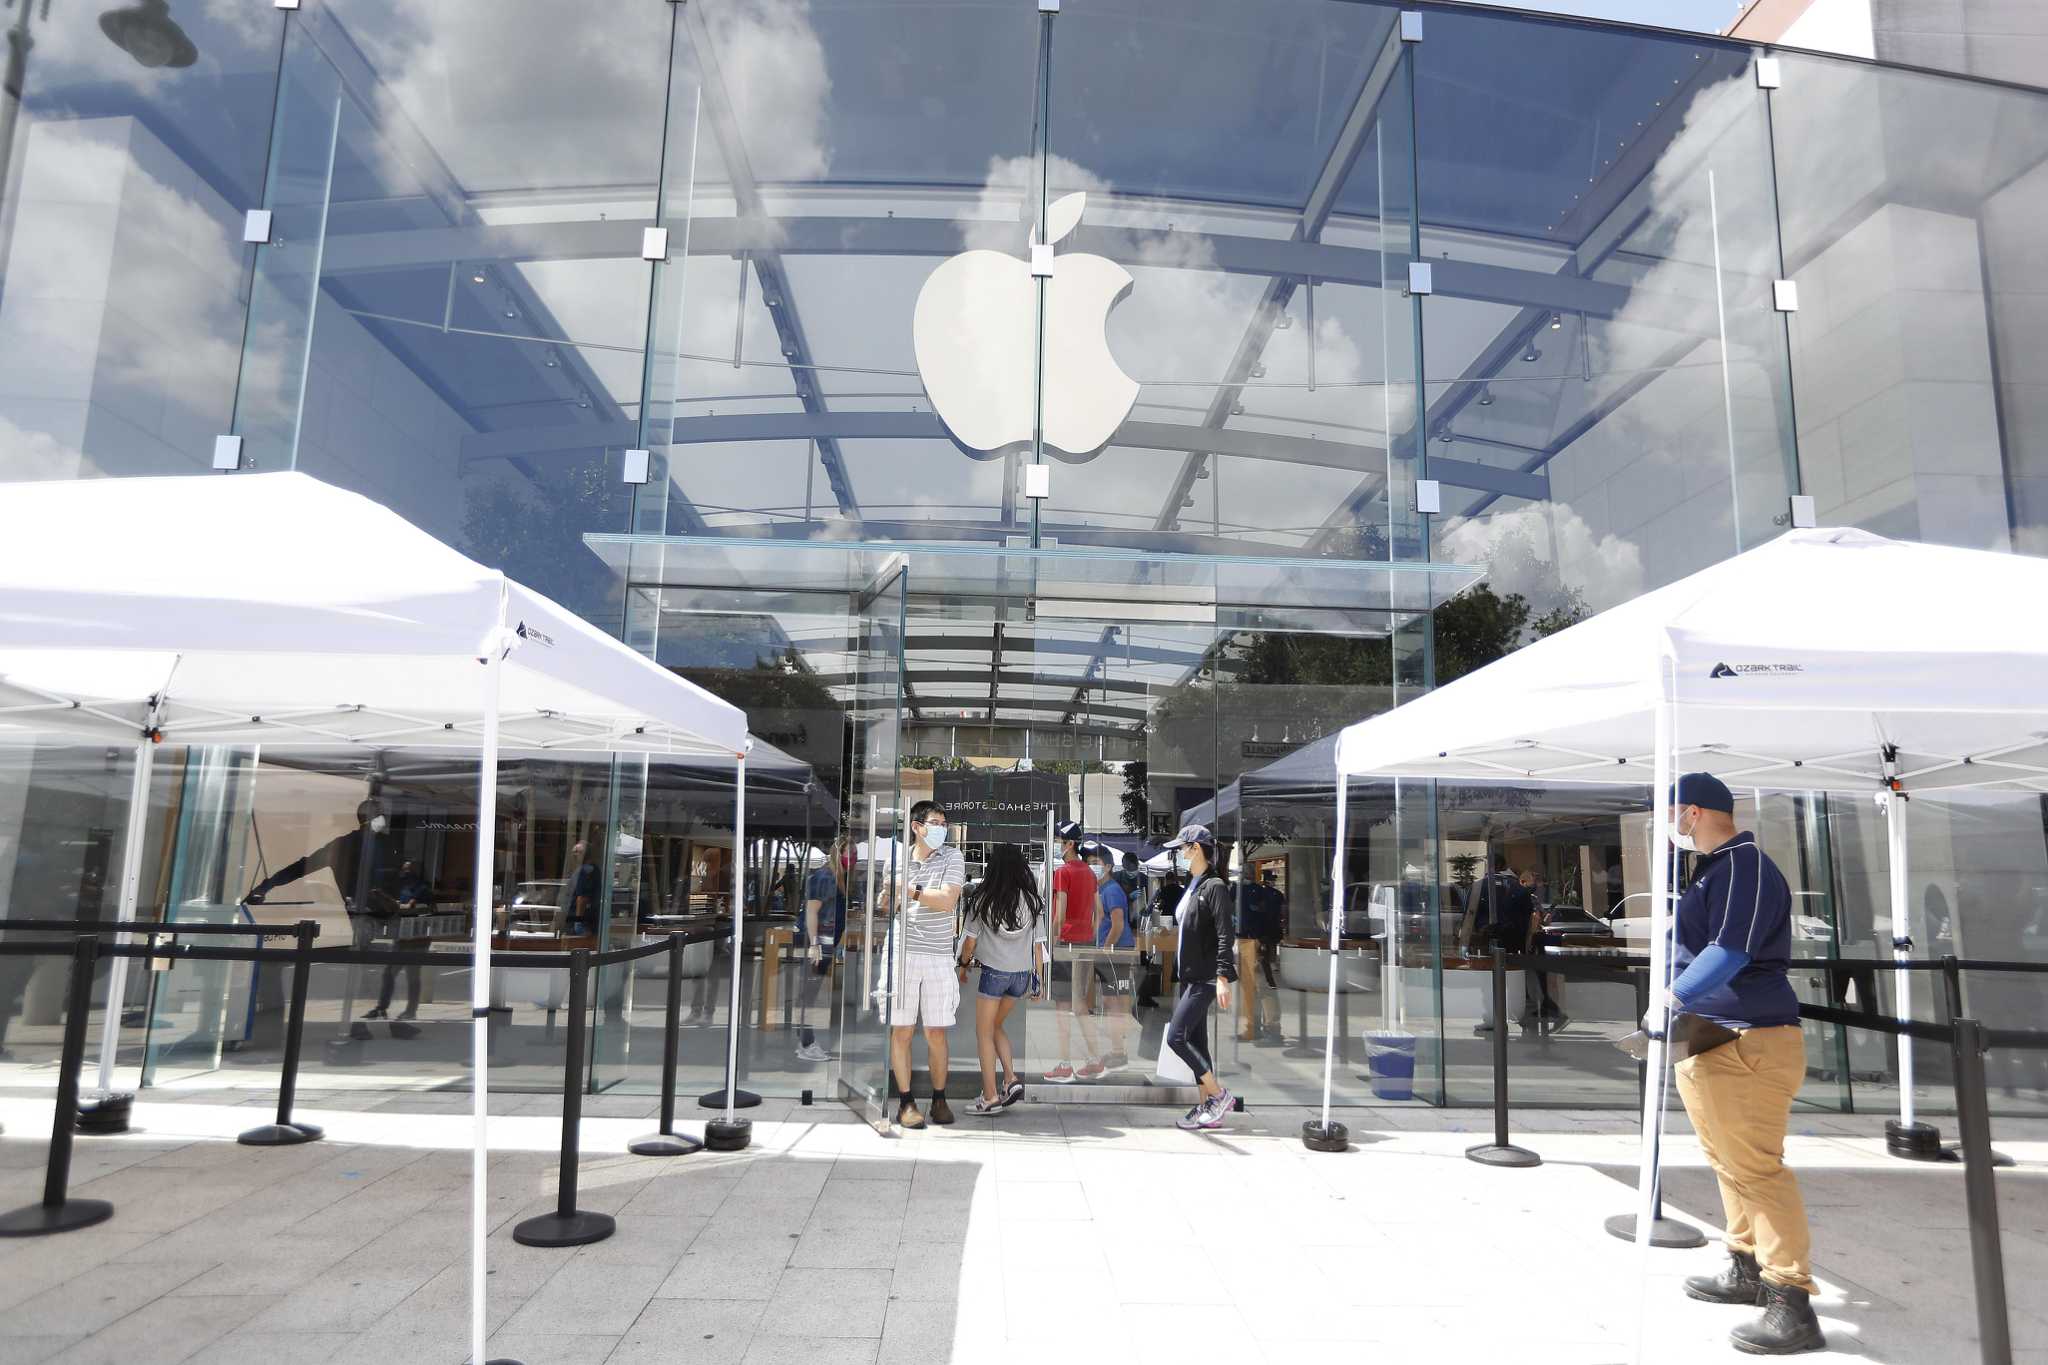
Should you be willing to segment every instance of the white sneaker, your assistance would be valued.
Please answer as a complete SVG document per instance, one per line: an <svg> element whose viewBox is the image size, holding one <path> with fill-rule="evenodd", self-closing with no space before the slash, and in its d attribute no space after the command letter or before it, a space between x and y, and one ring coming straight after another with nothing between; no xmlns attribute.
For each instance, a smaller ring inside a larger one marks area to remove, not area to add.
<svg viewBox="0 0 2048 1365"><path fill-rule="evenodd" d="M814 1041L796 1049L796 1056L799 1060L810 1063L820 1063L829 1062L832 1058L832 1054L824 1049L818 1042Z"/></svg>

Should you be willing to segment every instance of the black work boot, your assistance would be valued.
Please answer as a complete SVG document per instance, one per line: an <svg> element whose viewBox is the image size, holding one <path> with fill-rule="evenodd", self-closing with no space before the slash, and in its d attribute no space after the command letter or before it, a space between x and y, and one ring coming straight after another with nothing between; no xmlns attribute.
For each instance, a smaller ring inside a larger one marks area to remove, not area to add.
<svg viewBox="0 0 2048 1365"><path fill-rule="evenodd" d="M1690 1298L1707 1302L1761 1307L1765 1302L1759 1264L1752 1253L1733 1251L1729 1255L1729 1264L1716 1276L1690 1276L1684 1283L1684 1290Z"/></svg>
<svg viewBox="0 0 2048 1365"><path fill-rule="evenodd" d="M955 1121L955 1116L949 1105L943 1089L935 1089L929 1109L929 1114L932 1122L939 1125L952 1125Z"/></svg>
<svg viewBox="0 0 2048 1365"><path fill-rule="evenodd" d="M1766 1281L1763 1285L1765 1312L1759 1320L1736 1328L1730 1334L1731 1344L1738 1350L1752 1354L1790 1354L1825 1349L1826 1339L1811 1306L1809 1293L1799 1289L1776 1285Z"/></svg>

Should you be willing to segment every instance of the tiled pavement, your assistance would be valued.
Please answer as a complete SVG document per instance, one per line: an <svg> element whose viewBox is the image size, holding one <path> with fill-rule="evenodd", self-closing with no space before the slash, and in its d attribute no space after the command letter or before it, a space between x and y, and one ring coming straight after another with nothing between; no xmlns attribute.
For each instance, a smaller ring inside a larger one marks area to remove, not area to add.
<svg viewBox="0 0 2048 1365"><path fill-rule="evenodd" d="M1715 1263L1714 1251L1653 1253L1647 1293L1637 1293L1637 1252L1601 1231L1603 1217L1632 1207L1633 1123L1614 1113L1530 1112L1517 1135L1547 1158L1539 1170L1493 1170L1461 1159L1486 1117L1470 1111L1350 1110L1357 1148L1341 1157L1307 1154L1295 1139L1303 1110L1244 1113L1221 1135L1182 1134L1160 1110L1024 1107L1002 1118L886 1140L836 1107L763 1106L749 1153L664 1160L626 1156L624 1142L650 1129L651 1101L600 1096L587 1102L581 1206L617 1214L618 1234L582 1250L533 1250L510 1241L512 1223L552 1206L558 1126L534 1096L494 1119L489 1248L492 1352L534 1365L816 1361L1118 1361L1284 1358L1379 1347L1393 1360L1609 1363L1632 1359L1640 1317L1653 1362L1738 1360L1721 1339L1741 1313L1685 1301L1674 1281ZM103 1362L336 1365L464 1361L467 1317L467 1123L450 1097L311 1094L300 1107L330 1138L298 1149L246 1149L226 1140L262 1107L152 1093L131 1136L78 1142L74 1192L113 1200L116 1217L81 1233L0 1244L0 1364ZM1881 1119L1800 1116L1790 1146L1814 1212L1832 1355L1915 1364L1977 1360L1960 1172L1892 1163L1880 1154ZM2048 1194L2048 1122L1999 1122L1998 1143L2022 1164L1998 1174L2018 1359L2048 1363ZM0 1096L0 1206L39 1196L48 1096L24 1090ZM1682 1134L1667 1141L1669 1209L1706 1221L1715 1203L1695 1145Z"/></svg>

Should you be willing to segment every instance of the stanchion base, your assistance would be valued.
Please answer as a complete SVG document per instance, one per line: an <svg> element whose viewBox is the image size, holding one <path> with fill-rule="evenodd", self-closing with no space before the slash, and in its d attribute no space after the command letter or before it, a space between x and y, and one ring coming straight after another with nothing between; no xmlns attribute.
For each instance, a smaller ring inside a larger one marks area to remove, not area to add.
<svg viewBox="0 0 2048 1365"><path fill-rule="evenodd" d="M95 1135L111 1135L130 1131L130 1119L134 1094L129 1092L101 1092L80 1097L73 1128L80 1133Z"/></svg>
<svg viewBox="0 0 2048 1365"><path fill-rule="evenodd" d="M524 1245L548 1248L584 1245L601 1241L611 1236L615 1230L615 1219L607 1214L578 1210L566 1215L554 1212L534 1217L516 1225L512 1234L515 1242Z"/></svg>
<svg viewBox="0 0 2048 1365"><path fill-rule="evenodd" d="M323 1134L323 1129L315 1125L300 1123L271 1123L247 1130L239 1135L237 1140L241 1145L262 1146L283 1146L296 1145L318 1140Z"/></svg>
<svg viewBox="0 0 2048 1365"><path fill-rule="evenodd" d="M31 1237L72 1231L100 1223L110 1218L114 1210L112 1203L95 1199L72 1198L57 1206L38 1204L16 1209L0 1216L0 1237Z"/></svg>
<svg viewBox="0 0 2048 1365"><path fill-rule="evenodd" d="M1534 1167L1542 1164L1542 1158L1532 1151L1510 1144L1494 1144L1489 1143L1469 1147L1465 1154L1467 1159L1476 1163L1499 1167L1522 1168Z"/></svg>
<svg viewBox="0 0 2048 1365"><path fill-rule="evenodd" d="M1317 1059L1323 1055L1322 1049L1303 1044L1295 1044L1287 1047L1280 1053L1283 1057L1293 1059Z"/></svg>
<svg viewBox="0 0 2048 1365"><path fill-rule="evenodd" d="M680 1134L656 1134L628 1143L628 1151L636 1155L647 1156L675 1156L688 1155L703 1150L705 1143Z"/></svg>
<svg viewBox="0 0 2048 1365"><path fill-rule="evenodd" d="M1667 1218L1659 1218L1654 1221L1649 1241L1652 1247L1663 1249L1690 1249L1707 1245L1707 1238L1699 1229L1681 1221ZM1622 1214L1607 1218L1604 1225L1608 1234L1625 1241L1632 1242L1636 1241L1636 1215Z"/></svg>
<svg viewBox="0 0 2048 1365"><path fill-rule="evenodd" d="M1886 1121L1885 1134L1887 1155L1901 1159L1928 1162L1958 1161L1961 1157L1943 1148L1939 1129L1932 1125L1923 1123L1904 1124L1895 1119Z"/></svg>
<svg viewBox="0 0 2048 1365"><path fill-rule="evenodd" d="M707 1122L705 1130L705 1143L709 1150L723 1152L743 1150L749 1146L751 1138L751 1120L735 1118L729 1121L722 1119L714 1119Z"/></svg>
<svg viewBox="0 0 2048 1365"><path fill-rule="evenodd" d="M1344 1124L1333 1121L1326 1125L1315 1119L1302 1123L1302 1143L1308 1150L1320 1152L1343 1152L1349 1149L1348 1130Z"/></svg>
<svg viewBox="0 0 2048 1365"><path fill-rule="evenodd" d="M726 1090L721 1088L698 1098L699 1108L714 1109L722 1109L727 1107ZM763 1102L759 1095L744 1089L734 1089L732 1107L737 1108L749 1108L758 1106Z"/></svg>

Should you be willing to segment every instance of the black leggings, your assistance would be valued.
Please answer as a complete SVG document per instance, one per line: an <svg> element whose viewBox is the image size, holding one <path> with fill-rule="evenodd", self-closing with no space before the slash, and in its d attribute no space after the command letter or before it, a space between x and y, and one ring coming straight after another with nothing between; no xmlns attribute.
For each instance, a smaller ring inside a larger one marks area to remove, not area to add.
<svg viewBox="0 0 2048 1365"><path fill-rule="evenodd" d="M1207 1035L1207 1016L1216 996L1214 983L1189 983L1183 985L1176 1000L1165 1035L1168 1047L1188 1066L1197 1080L1214 1071Z"/></svg>

